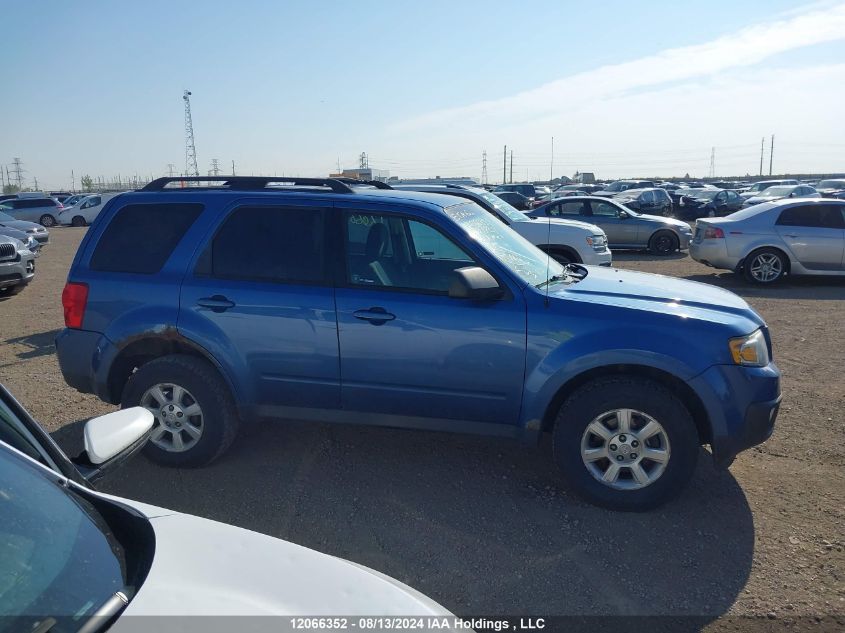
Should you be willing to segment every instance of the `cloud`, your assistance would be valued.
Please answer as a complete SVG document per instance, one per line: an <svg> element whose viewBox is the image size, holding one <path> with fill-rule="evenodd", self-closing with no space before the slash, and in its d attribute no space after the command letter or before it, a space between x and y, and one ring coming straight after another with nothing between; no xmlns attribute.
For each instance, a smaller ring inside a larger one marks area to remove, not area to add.
<svg viewBox="0 0 845 633"><path fill-rule="evenodd" d="M823 8L809 7L802 13L793 12L778 19L754 25L705 43L666 50L654 55L623 63L603 66L594 70L573 74L533 89L498 99L484 101L464 106L438 110L396 123L392 127L394 132L405 133L449 126L489 127L501 124L512 125L554 115L570 100L576 91L581 103L595 102L666 85L715 75L727 71L755 65L776 55L817 44L845 39L845 2Z"/></svg>

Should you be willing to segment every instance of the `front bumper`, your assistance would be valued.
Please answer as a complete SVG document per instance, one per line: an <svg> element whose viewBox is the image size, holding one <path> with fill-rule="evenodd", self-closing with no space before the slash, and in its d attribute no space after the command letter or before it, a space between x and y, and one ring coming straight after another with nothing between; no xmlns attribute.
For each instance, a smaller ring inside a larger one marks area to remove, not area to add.
<svg viewBox="0 0 845 633"><path fill-rule="evenodd" d="M728 467L739 453L768 439L773 431L781 400L780 371L773 362L765 367L746 367L730 365L715 365L692 380L690 384L700 396L710 422L710 443L716 465L720 467Z"/></svg>
<svg viewBox="0 0 845 633"><path fill-rule="evenodd" d="M18 259L11 261L0 261L0 289L27 284L34 278L35 272L35 255L28 251L18 251Z"/></svg>
<svg viewBox="0 0 845 633"><path fill-rule="evenodd" d="M612 266L612 252L607 247L602 251L591 250L583 255L583 263L589 265L608 266Z"/></svg>

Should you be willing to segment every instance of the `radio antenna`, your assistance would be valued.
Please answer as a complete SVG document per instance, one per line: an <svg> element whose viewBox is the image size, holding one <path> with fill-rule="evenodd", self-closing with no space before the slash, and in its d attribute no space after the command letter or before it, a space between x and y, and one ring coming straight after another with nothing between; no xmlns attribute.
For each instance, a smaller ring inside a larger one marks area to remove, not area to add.
<svg viewBox="0 0 845 633"><path fill-rule="evenodd" d="M547 309L549 305L549 286L551 285L549 280L550 262L551 257L550 252L550 245L551 217L547 212L547 242L546 246L547 258L546 277L545 292L545 300L544 304Z"/></svg>

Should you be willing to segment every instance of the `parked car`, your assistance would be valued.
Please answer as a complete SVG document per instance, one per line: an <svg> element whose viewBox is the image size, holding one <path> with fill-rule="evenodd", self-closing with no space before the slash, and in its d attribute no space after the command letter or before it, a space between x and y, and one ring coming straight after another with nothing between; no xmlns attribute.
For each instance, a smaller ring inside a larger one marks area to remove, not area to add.
<svg viewBox="0 0 845 633"><path fill-rule="evenodd" d="M642 189L634 189L628 190L613 197L614 200L628 208L636 211L640 213L646 213L668 217L672 215L672 200L669 195L665 190L658 188L644 188Z"/></svg>
<svg viewBox="0 0 845 633"><path fill-rule="evenodd" d="M814 188L808 185L778 185L769 187L762 191L759 195L748 198L744 200L744 206L751 206L784 198L816 198L821 196Z"/></svg>
<svg viewBox="0 0 845 633"><path fill-rule="evenodd" d="M836 276L845 275L845 201L826 199L783 199L749 207L721 219L702 219L697 221L690 254L693 259L712 267L731 270L742 274L750 283L773 284L787 275L819 275Z"/></svg>
<svg viewBox="0 0 845 633"><path fill-rule="evenodd" d="M39 224L22 220L18 220L6 213L0 211L0 227L4 227L18 230L37 241L41 247L49 243L49 232L46 228Z"/></svg>
<svg viewBox="0 0 845 633"><path fill-rule="evenodd" d="M59 213L63 208L62 204L51 198L47 197L40 198L28 196L10 199L0 202L0 211L18 220L37 222L47 228L54 226Z"/></svg>
<svg viewBox="0 0 845 633"><path fill-rule="evenodd" d="M72 195L62 202L63 206L69 207L73 206L78 202L84 198L90 195L95 195L92 193L86 193L82 194L76 194Z"/></svg>
<svg viewBox="0 0 845 633"><path fill-rule="evenodd" d="M495 195L480 188L453 185L411 186L400 187L401 189L452 195L472 201L486 210L536 246L547 252L560 263L582 263L592 265L611 266L613 256L607 246L607 237L602 229L595 225L573 219L554 220L550 223L538 223L525 214L517 210Z"/></svg>
<svg viewBox="0 0 845 633"><path fill-rule="evenodd" d="M3 631L102 631L114 625L119 630L122 618L141 620L137 616L336 616L439 616L453 619L450 613L432 600L396 580L361 565L245 529L97 492L90 483L125 461L146 442L154 420L149 411L136 407L89 420L85 427L85 453L73 463L0 384L0 535L4 576L14 581L3 586Z"/></svg>
<svg viewBox="0 0 845 633"><path fill-rule="evenodd" d="M573 219L579 219L596 225L605 232L611 249L641 249L648 248L653 254L664 255L688 248L692 235L691 228L687 223L664 217L640 214L613 200L587 196L580 197L569 197L551 202L528 213L530 217L547 217Z"/></svg>
<svg viewBox="0 0 845 633"><path fill-rule="evenodd" d="M692 220L702 217L714 217L727 215L740 209L743 205L744 201L736 191L711 188L703 188L701 189L679 189L672 196L673 202L677 196L677 201L674 205L672 213L675 217L687 220Z"/></svg>
<svg viewBox="0 0 845 633"><path fill-rule="evenodd" d="M495 191L492 193L501 199L517 210L524 211L532 208L532 199L525 196L519 192L511 191Z"/></svg>
<svg viewBox="0 0 845 633"><path fill-rule="evenodd" d="M544 191L539 191L537 187L530 183L514 183L510 184L502 184L495 187L493 191L497 194L502 193L515 192L529 199L529 202L538 196L549 192L548 188Z"/></svg>
<svg viewBox="0 0 845 633"><path fill-rule="evenodd" d="M33 280L35 273L35 256L24 243L17 239L0 234L0 297L19 294Z"/></svg>
<svg viewBox="0 0 845 633"><path fill-rule="evenodd" d="M604 197L612 197L618 194L631 189L653 188L656 184L652 181L648 180L620 180L612 183L603 189L593 192L593 195Z"/></svg>
<svg viewBox="0 0 845 633"><path fill-rule="evenodd" d="M5 226L0 223L0 236L3 236L15 239L22 243L26 249L33 253L34 257L40 257L41 244L31 236L17 229Z"/></svg>
<svg viewBox="0 0 845 633"><path fill-rule="evenodd" d="M180 179L207 183L209 178L165 178L111 200L75 255L62 298L66 326L56 339L59 364L69 386L125 407L144 406L156 416L147 455L170 466L202 466L225 454L242 426L261 418L353 422L506 436L536 442L546 430L553 434L554 458L574 490L591 502L618 509L643 510L660 505L681 491L694 471L700 444L710 444L716 465L728 466L738 452L765 440L772 431L780 400L779 371L771 360L771 340L764 320L738 296L710 285L603 267L559 264L479 206L450 195L358 188L330 179L230 177L219 187L179 187Z"/></svg>
<svg viewBox="0 0 845 633"><path fill-rule="evenodd" d="M740 195L745 199L747 199L758 195L769 187L781 185L797 185L800 183L795 179L781 179L779 180L772 180L758 181L754 183L746 189L740 192Z"/></svg>
<svg viewBox="0 0 845 633"><path fill-rule="evenodd" d="M65 207L59 214L57 219L59 224L66 226L84 227L92 223L103 209L105 204L120 193L105 193L90 195L80 200L71 207Z"/></svg>
<svg viewBox="0 0 845 633"><path fill-rule="evenodd" d="M845 199L845 179L826 179L818 182L815 188L822 197L829 198L836 198Z"/></svg>

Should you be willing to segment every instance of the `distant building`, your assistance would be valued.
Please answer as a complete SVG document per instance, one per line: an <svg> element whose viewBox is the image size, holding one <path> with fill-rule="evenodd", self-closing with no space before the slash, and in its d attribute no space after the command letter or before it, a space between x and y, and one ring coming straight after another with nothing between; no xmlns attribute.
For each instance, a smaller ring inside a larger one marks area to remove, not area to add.
<svg viewBox="0 0 845 633"><path fill-rule="evenodd" d="M367 167L365 168L345 169L338 173L330 174L329 177L334 178L342 177L343 178L351 178L368 181L373 180L385 182L389 179L389 171Z"/></svg>
<svg viewBox="0 0 845 633"><path fill-rule="evenodd" d="M576 174L575 181L579 184L593 184L597 181L593 172L581 172Z"/></svg>
<svg viewBox="0 0 845 633"><path fill-rule="evenodd" d="M411 179L400 179L397 177L390 177L387 182L392 185L438 185L451 184L471 186L479 186L478 180L470 177L453 177L445 178L437 177L433 178Z"/></svg>

